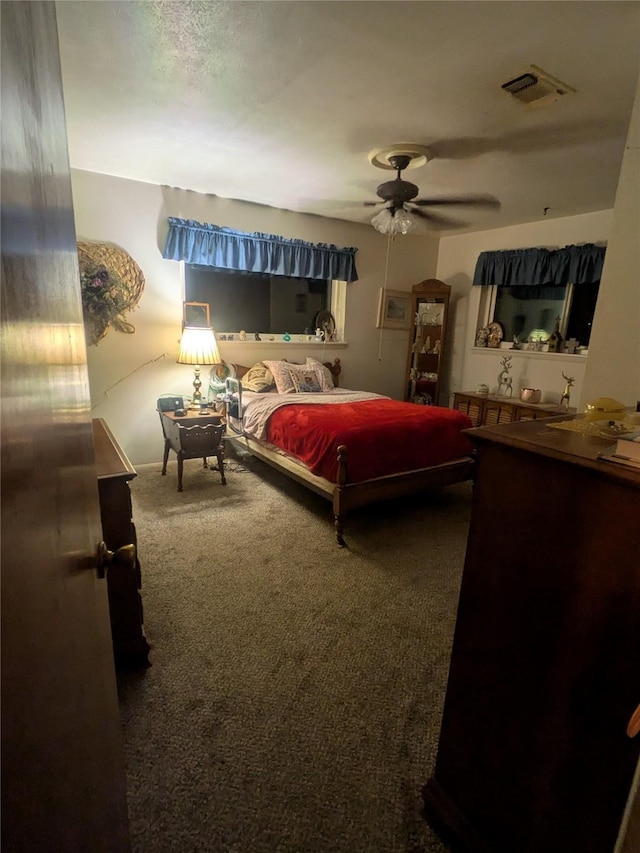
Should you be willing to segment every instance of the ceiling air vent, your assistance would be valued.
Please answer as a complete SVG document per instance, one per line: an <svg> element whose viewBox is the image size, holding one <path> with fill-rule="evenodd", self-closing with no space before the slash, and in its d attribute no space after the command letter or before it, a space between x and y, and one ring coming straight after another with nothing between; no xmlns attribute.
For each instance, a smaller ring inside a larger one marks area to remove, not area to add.
<svg viewBox="0 0 640 853"><path fill-rule="evenodd" d="M527 71L503 84L501 88L522 103L531 108L542 106L553 102L565 95L576 91L572 87L553 77L536 66L532 64Z"/></svg>

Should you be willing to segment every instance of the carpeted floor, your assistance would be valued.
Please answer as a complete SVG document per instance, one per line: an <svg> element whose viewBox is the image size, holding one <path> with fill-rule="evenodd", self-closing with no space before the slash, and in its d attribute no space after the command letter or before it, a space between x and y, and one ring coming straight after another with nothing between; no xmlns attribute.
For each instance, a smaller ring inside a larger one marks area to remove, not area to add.
<svg viewBox="0 0 640 853"><path fill-rule="evenodd" d="M152 646L150 669L119 675L133 847L138 853L209 851L248 853L331 851L337 853L412 853L447 850L421 816L421 793L435 759L470 509L471 484L358 511L346 518L347 550L336 546L330 504L286 479L258 461L240 455L228 461L228 486L220 486L219 473L201 468L198 459L185 463L185 492L177 493L175 457L163 478L158 464L142 465L131 485L142 569L146 630Z"/></svg>

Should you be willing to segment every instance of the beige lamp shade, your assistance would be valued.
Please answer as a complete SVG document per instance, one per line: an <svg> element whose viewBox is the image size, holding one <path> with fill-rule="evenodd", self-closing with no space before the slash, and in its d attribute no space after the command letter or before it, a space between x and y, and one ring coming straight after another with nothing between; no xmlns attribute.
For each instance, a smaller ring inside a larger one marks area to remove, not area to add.
<svg viewBox="0 0 640 853"><path fill-rule="evenodd" d="M213 330L209 328L199 328L185 327L182 334L177 363L195 365L214 365L221 364L222 360Z"/></svg>

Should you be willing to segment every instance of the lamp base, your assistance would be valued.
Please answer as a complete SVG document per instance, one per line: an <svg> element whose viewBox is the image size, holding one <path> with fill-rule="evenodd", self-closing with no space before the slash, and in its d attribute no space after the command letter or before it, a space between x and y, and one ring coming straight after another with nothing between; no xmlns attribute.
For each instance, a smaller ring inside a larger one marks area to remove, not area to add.
<svg viewBox="0 0 640 853"><path fill-rule="evenodd" d="M189 408L192 409L200 409L200 404L202 399L202 395L200 389L202 385L202 382L200 378L200 366L196 365L194 368L194 379L193 384L194 390Z"/></svg>

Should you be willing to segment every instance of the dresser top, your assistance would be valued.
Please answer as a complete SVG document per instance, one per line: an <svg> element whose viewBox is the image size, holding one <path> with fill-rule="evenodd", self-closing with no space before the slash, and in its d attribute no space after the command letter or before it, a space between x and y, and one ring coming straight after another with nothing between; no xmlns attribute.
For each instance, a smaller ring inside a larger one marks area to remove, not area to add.
<svg viewBox="0 0 640 853"><path fill-rule="evenodd" d="M576 409L572 408L566 409L555 403L533 403L521 401L518 397L509 397L461 391L462 392L454 392L454 396L465 397L481 400L487 400L491 402L528 408L541 411L550 411L562 413L565 412L570 415L576 413Z"/></svg>
<svg viewBox="0 0 640 853"><path fill-rule="evenodd" d="M130 480L137 476L136 472L128 458L114 437L103 418L93 418L92 423L96 470L98 479L120 478Z"/></svg>
<svg viewBox="0 0 640 853"><path fill-rule="evenodd" d="M609 478L622 480L640 488L640 470L605 461L599 458L600 454L608 454L613 452L616 443L614 439L595 436L567 429L553 428L553 424L572 420L577 416L566 415L540 420L523 421L507 424L486 426L464 431L477 444L493 443L518 449L594 470Z"/></svg>

